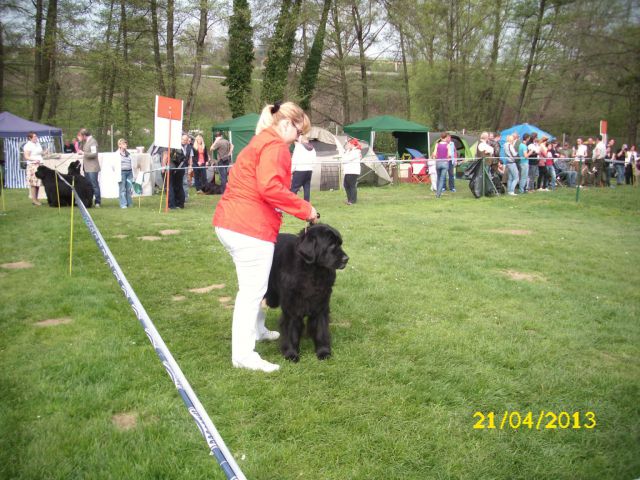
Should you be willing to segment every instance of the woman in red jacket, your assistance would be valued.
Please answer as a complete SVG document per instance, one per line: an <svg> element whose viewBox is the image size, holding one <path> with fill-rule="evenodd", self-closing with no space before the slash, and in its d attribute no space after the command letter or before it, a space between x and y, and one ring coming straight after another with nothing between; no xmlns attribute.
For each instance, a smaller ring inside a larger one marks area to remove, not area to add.
<svg viewBox="0 0 640 480"><path fill-rule="evenodd" d="M310 122L303 110L292 102L267 106L263 110L256 129L256 135L240 153L236 162L230 170L227 187L215 211L213 222L217 236L231 256L236 267L239 289L235 303L232 328L232 363L235 367L270 372L278 370L279 366L263 360L255 350L255 340L276 340L279 336L278 332L268 331L265 326L265 313L260 306L266 290L273 257L274 245L282 220L282 211L315 223L318 213L311 205L290 191L291 177L291 155L288 146L310 129Z"/></svg>

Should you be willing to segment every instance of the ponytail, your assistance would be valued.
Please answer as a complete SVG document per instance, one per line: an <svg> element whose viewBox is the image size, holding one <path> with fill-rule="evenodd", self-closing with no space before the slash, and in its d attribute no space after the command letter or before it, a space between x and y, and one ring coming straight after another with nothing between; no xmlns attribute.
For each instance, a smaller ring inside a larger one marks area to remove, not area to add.
<svg viewBox="0 0 640 480"><path fill-rule="evenodd" d="M288 119L297 124L297 125L301 125L303 133L308 133L310 129L310 121L308 117L299 106L292 102L283 102L278 101L273 104L265 106L262 110L257 124L255 133L258 134L262 131L273 126L283 119Z"/></svg>

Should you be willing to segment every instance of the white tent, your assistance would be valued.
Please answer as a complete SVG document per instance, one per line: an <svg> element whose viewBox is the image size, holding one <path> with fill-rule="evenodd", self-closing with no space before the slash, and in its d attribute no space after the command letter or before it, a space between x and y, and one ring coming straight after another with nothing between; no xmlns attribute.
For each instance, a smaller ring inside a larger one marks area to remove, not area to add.
<svg viewBox="0 0 640 480"><path fill-rule="evenodd" d="M312 190L328 190L341 188L342 180L341 160L348 137L343 135L335 136L327 130L314 126L307 136L317 152L317 162L314 166L311 184ZM379 161L373 150L365 142L361 142L363 146L362 172L359 180L359 184L370 184L380 186L391 183L391 179L383 163Z"/></svg>

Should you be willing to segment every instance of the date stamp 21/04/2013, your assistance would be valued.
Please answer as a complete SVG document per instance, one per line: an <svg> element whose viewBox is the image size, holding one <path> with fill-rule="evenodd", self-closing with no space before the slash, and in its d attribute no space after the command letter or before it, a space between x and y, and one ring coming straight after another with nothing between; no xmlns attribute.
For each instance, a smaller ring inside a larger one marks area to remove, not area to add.
<svg viewBox="0 0 640 480"><path fill-rule="evenodd" d="M496 429L501 430L510 429L515 430L519 429L542 430L565 429L593 429L597 426L596 415L593 411L579 412L570 412L564 411L558 412L541 410L538 412L527 411L529 412L509 411L507 410L503 412L483 412L477 411L473 414L473 418L477 419L473 426L474 429Z"/></svg>

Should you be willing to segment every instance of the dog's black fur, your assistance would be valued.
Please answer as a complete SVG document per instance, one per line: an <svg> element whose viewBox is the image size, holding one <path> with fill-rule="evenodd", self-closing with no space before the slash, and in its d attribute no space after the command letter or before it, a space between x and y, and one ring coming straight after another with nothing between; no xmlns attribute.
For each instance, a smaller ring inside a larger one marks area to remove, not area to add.
<svg viewBox="0 0 640 480"><path fill-rule="evenodd" d="M329 327L329 307L332 290L336 277L336 269L344 269L349 258L342 248L342 237L336 229L324 224L318 224L301 231L298 235L280 234L277 239L267 291L265 297L268 306L272 308L281 307L282 313L280 320L280 346L283 357L296 363L299 359L299 346L304 327L304 318L308 316L307 333L314 341L317 358L323 360L331 356L331 341Z"/></svg>
<svg viewBox="0 0 640 480"><path fill-rule="evenodd" d="M42 181L47 197L49 207L58 207L58 192L60 200L60 206L71 206L71 189L63 180L58 179L58 190L56 190L56 175L55 171L41 164L34 175ZM73 184L75 178L75 184L74 186L84 205L88 208L92 207L93 195L93 189L89 182L80 173L80 162L76 161L70 164L68 168L68 174L61 175L69 184Z"/></svg>
<svg viewBox="0 0 640 480"><path fill-rule="evenodd" d="M202 189L203 193L207 195L219 195L223 193L222 186L215 183L215 179L211 179L213 180L204 185Z"/></svg>

